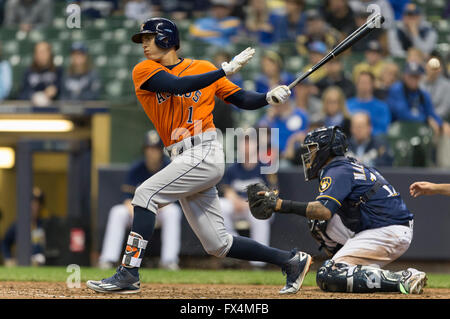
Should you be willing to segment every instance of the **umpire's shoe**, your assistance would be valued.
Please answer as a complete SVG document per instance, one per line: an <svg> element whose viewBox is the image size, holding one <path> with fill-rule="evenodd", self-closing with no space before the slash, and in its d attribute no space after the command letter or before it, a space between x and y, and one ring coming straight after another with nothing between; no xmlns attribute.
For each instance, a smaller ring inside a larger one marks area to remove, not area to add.
<svg viewBox="0 0 450 319"><path fill-rule="evenodd" d="M91 280L87 281L87 287L97 292L108 293L133 294L140 292L140 284L139 277L133 276L124 266L119 266L115 274L111 277L104 279L100 281L95 281Z"/></svg>
<svg viewBox="0 0 450 319"><path fill-rule="evenodd" d="M420 294L423 292L423 288L426 286L427 280L426 274L413 268L409 268L403 272L405 278L401 280L399 285L400 291L404 294Z"/></svg>
<svg viewBox="0 0 450 319"><path fill-rule="evenodd" d="M302 285L304 279L309 270L310 266L312 262L312 257L306 253L302 252L296 252L295 254L282 269L283 274L287 275L286 285L279 292L279 294L294 294L298 292Z"/></svg>

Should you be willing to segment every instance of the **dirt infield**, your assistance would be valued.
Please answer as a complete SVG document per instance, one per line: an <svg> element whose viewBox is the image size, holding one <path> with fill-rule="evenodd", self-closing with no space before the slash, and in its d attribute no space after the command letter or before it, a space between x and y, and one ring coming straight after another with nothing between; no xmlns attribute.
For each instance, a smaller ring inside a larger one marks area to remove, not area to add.
<svg viewBox="0 0 450 319"><path fill-rule="evenodd" d="M386 293L372 294L325 293L316 287L303 287L301 291L295 295L291 296L282 296L278 295L278 290L282 287L276 286L246 285L226 285L218 284L214 285L192 284L143 284L141 293L132 295L100 294L88 289L85 284L80 285L83 287L69 289L65 283L35 282L0 282L0 299L111 299L133 298L154 299L280 299L392 299L450 299L450 289L437 289L425 288L424 293L420 295L407 295Z"/></svg>

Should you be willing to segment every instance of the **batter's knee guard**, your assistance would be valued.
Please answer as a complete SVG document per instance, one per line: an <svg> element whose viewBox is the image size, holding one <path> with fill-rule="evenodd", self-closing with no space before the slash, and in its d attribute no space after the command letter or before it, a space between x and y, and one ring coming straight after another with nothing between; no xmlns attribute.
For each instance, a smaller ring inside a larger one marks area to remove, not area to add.
<svg viewBox="0 0 450 319"><path fill-rule="evenodd" d="M370 266L354 265L349 265L341 263L336 263L332 260L327 260L317 272L316 279L316 283L323 291L336 292L353 292L358 293L381 292L398 292L400 281L403 277L401 273L396 273Z"/></svg>
<svg viewBox="0 0 450 319"><path fill-rule="evenodd" d="M218 241L214 243L203 244L203 246L206 252L210 255L212 255L221 258L225 257L230 249L233 241L233 237L229 234L226 234L226 236L224 236Z"/></svg>

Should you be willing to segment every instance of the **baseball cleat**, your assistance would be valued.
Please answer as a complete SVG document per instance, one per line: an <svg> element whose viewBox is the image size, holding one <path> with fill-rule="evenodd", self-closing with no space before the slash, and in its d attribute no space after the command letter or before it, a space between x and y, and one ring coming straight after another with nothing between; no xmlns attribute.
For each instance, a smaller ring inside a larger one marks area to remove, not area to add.
<svg viewBox="0 0 450 319"><path fill-rule="evenodd" d="M408 268L406 272L406 277L401 281L399 285L400 291L404 294L420 294L423 292L423 288L426 286L427 280L426 274L413 268Z"/></svg>
<svg viewBox="0 0 450 319"><path fill-rule="evenodd" d="M115 274L108 278L104 279L100 281L95 281L91 280L87 281L87 287L97 292L106 293L132 294L140 292L140 284L139 277L133 276L124 266L119 266Z"/></svg>
<svg viewBox="0 0 450 319"><path fill-rule="evenodd" d="M312 262L312 257L306 253L302 252L296 252L295 256L291 258L288 262L282 269L283 274L287 275L286 284L279 292L279 294L294 294L298 292L302 285L304 279L309 270L310 266Z"/></svg>

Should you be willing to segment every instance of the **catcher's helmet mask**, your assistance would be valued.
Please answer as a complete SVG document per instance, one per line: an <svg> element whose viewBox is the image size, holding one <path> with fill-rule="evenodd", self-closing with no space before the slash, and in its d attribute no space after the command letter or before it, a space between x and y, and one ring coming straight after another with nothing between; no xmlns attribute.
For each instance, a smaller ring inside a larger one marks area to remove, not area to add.
<svg viewBox="0 0 450 319"><path fill-rule="evenodd" d="M318 177L319 172L326 163L330 157L339 156L344 156L348 146L346 137L339 126L333 126L331 127L325 127L319 128L307 134L307 135L301 149L301 156L303 164L303 168L305 176L305 180L308 181Z"/></svg>
<svg viewBox="0 0 450 319"><path fill-rule="evenodd" d="M155 34L155 42L158 47L165 49L169 49L173 47L178 50L180 46L179 33L176 24L170 20L163 18L155 17L157 18L152 18L146 21L141 25L140 32L133 35L131 40L136 43L142 43L142 36L146 34Z"/></svg>

